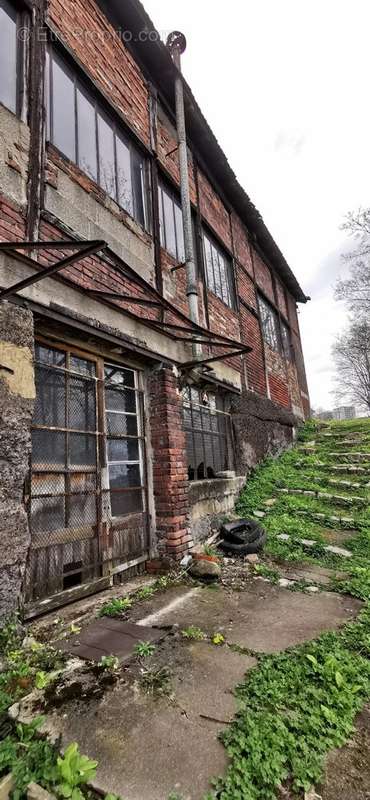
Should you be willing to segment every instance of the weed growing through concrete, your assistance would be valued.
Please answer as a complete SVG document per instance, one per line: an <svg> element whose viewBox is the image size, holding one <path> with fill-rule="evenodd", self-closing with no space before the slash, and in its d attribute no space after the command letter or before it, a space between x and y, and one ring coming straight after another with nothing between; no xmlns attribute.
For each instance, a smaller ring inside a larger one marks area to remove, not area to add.
<svg viewBox="0 0 370 800"><path fill-rule="evenodd" d="M324 761L329 750L343 745L352 733L354 720L370 693L370 507L350 508L355 533L344 545L353 554L347 559L325 551L324 528L331 527L346 530L346 523L326 523L330 515L349 516L347 504L337 508L329 499L280 494L276 489L285 487L327 493L333 465L338 464L338 459L329 455L335 448L332 437L325 438L315 423L308 423L300 433L298 446L275 461L269 460L256 470L241 495L237 511L243 516L252 516L255 510L266 510L266 500L276 496L276 501L265 514L262 522L268 532L267 553L279 566L284 561L308 563L346 571L347 577L340 580L334 577L331 588L364 600L366 605L355 622L347 623L340 632L325 633L316 640L275 655L259 655L257 667L248 673L245 680L236 690L240 709L234 721L222 737L230 759L230 766L225 777L216 781L215 790L203 799L234 800L275 800L279 793L279 788L288 778L297 794L307 790L322 777ZM337 433L343 430L366 434L366 451L370 453L370 419L328 426L324 432ZM369 500L368 475L359 472L359 478L339 473L339 478L361 481L361 496ZM261 564L259 573L276 582L276 570ZM296 582L295 590L307 590L307 581ZM306 501L311 513L310 517L300 516ZM324 515L319 524L313 517L314 512ZM301 539L313 540L314 544L308 548ZM285 541L278 538L281 533L290 538ZM316 439L316 450L310 443ZM302 444L307 450L298 451Z"/></svg>
<svg viewBox="0 0 370 800"><path fill-rule="evenodd" d="M191 625L181 631L182 636L186 639L191 640L198 641L205 640L207 637L204 631L202 631L199 627Z"/></svg>
<svg viewBox="0 0 370 800"><path fill-rule="evenodd" d="M144 641L140 641L135 645L134 649L134 653L140 658L144 658L151 657L155 653L156 647L155 645L149 642Z"/></svg>
<svg viewBox="0 0 370 800"><path fill-rule="evenodd" d="M130 609L133 605L133 601L128 596L123 598L113 598L105 603L103 605L99 611L99 616L101 617L106 616L111 617L120 616Z"/></svg>

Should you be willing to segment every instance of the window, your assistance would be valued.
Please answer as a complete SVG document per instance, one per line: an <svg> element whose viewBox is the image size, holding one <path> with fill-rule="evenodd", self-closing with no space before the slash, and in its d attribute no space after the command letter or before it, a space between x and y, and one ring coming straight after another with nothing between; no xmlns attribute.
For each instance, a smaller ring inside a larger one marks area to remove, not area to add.
<svg viewBox="0 0 370 800"><path fill-rule="evenodd" d="M48 135L52 143L65 155L102 187L104 191L132 216L144 227L148 227L146 200L146 161L141 153L119 127L103 110L93 95L80 82L73 71L56 53L52 53L47 62L46 88L48 103Z"/></svg>
<svg viewBox="0 0 370 800"><path fill-rule="evenodd" d="M136 384L137 374L132 370L112 365L106 365L104 370L105 376L105 399L107 442L107 459L109 475L110 504L112 518L143 510L143 466L140 415L138 405L138 394Z"/></svg>
<svg viewBox="0 0 370 800"><path fill-rule="evenodd" d="M270 304L261 297L259 297L258 300L261 319L262 334L265 341L271 348L277 351L281 351L279 329L279 319L277 314Z"/></svg>
<svg viewBox="0 0 370 800"><path fill-rule="evenodd" d="M291 342L290 331L287 325L283 322L281 323L282 341L283 351L284 355L287 360L292 360L292 349Z"/></svg>
<svg viewBox="0 0 370 800"><path fill-rule="evenodd" d="M189 480L213 479L219 472L230 469L230 415L226 413L224 399L220 396L191 387L185 387L183 391L183 403L184 425L186 435L188 462L188 474Z"/></svg>
<svg viewBox="0 0 370 800"><path fill-rule="evenodd" d="M8 108L15 113L17 112L18 100L17 56L17 13L15 9L8 0L0 0L0 101Z"/></svg>
<svg viewBox="0 0 370 800"><path fill-rule="evenodd" d="M181 205L171 190L160 185L159 188L159 207L160 229L160 236L161 246L174 256L179 263L185 262L185 256L184 237L182 215Z"/></svg>
<svg viewBox="0 0 370 800"><path fill-rule="evenodd" d="M203 232L206 280L208 288L221 299L224 303L230 307L234 307L234 297L231 260L215 241L207 234Z"/></svg>

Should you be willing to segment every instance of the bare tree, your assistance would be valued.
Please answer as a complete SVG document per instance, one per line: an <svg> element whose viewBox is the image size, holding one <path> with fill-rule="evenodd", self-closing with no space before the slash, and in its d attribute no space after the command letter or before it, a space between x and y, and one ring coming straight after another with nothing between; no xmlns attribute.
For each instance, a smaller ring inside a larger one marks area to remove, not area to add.
<svg viewBox="0 0 370 800"><path fill-rule="evenodd" d="M360 209L356 212L350 212L341 227L357 240L357 247L351 252L342 257L350 263L350 276L346 279L338 280L335 294L337 299L346 300L349 310L358 317L362 316L365 320L369 318L370 312L370 209Z"/></svg>
<svg viewBox="0 0 370 800"><path fill-rule="evenodd" d="M336 388L335 393L338 399L347 400L365 407L370 414L370 322L364 320L350 322L348 329L336 339L332 351L337 370L336 379Z"/></svg>

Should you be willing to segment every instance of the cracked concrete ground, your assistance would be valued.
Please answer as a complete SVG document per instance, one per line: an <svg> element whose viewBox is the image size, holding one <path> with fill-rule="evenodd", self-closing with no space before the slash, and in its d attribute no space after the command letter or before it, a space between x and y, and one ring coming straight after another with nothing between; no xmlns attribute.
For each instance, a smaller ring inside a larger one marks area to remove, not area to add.
<svg viewBox="0 0 370 800"><path fill-rule="evenodd" d="M99 698L64 703L61 709L50 711L49 718L55 731L61 733L64 745L75 740L79 742L81 750L99 761L96 784L103 790L119 794L126 800L166 800L171 792L176 791L186 800L200 800L208 789L211 778L226 771L227 757L217 734L231 721L238 707L232 690L256 664L256 659L233 650L226 645L218 647L207 641L187 641L181 634L182 629L191 625L199 626L208 636L221 631L227 641L258 652L274 652L313 638L325 630L335 629L357 613L361 604L354 599L324 592L314 595L294 593L257 579L248 582L247 591L230 591L223 589L176 587L135 606L130 613L130 621L160 626L174 626L172 631L160 645L151 660L155 665L169 667L172 695L156 698L143 694L138 685L142 666L134 661L124 670L116 685Z"/></svg>

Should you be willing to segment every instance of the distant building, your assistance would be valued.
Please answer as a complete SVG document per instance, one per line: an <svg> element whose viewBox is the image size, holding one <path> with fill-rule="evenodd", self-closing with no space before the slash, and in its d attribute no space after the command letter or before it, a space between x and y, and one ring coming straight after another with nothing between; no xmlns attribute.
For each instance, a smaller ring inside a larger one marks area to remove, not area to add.
<svg viewBox="0 0 370 800"><path fill-rule="evenodd" d="M340 406L334 409L333 410L333 418L339 420L344 420L353 419L357 417L356 411L356 407L352 405L350 406Z"/></svg>

